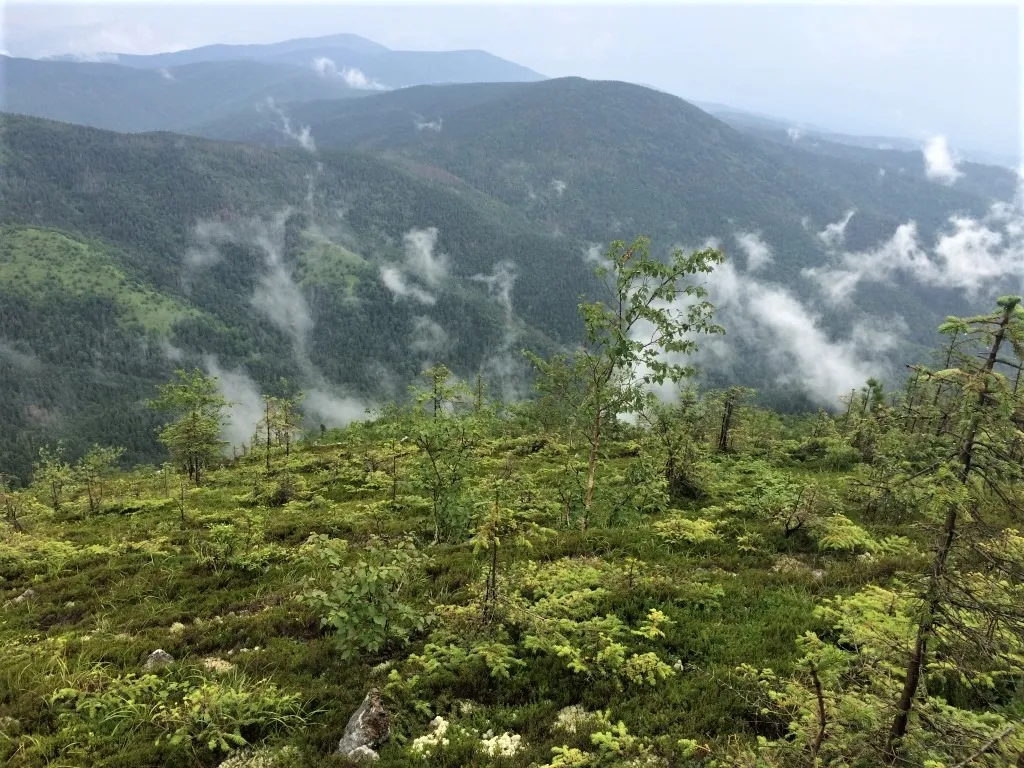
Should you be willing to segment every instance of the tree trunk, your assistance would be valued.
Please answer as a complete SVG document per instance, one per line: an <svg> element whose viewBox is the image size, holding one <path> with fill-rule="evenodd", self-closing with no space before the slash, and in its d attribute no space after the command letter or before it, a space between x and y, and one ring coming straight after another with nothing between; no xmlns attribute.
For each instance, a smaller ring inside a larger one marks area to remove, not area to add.
<svg viewBox="0 0 1024 768"><path fill-rule="evenodd" d="M956 536L958 508L952 504L948 507L943 529L943 534L933 562L925 600L925 613L918 627L915 644L905 671L905 682L899 701L886 746L886 752L890 762L895 763L899 757L899 743L906 735L910 716L922 673L927 661L927 646L938 616L942 598L942 581L946 572L946 564ZM1014 307L1007 307L1004 312L985 363L980 373L984 378L984 385L978 396L977 411L972 419L958 454L960 483L967 484L973 467L974 449L981 423L981 412L986 406L989 393L987 377L993 372Z"/></svg>
<svg viewBox="0 0 1024 768"><path fill-rule="evenodd" d="M582 524L584 530L588 529L596 475L596 463L600 437L601 421L601 408L597 407L589 450L587 483L584 501L584 513Z"/></svg>
<svg viewBox="0 0 1024 768"><path fill-rule="evenodd" d="M724 409L718 444L719 453L728 453L728 444L729 436L735 403L735 399L732 394L728 394L724 402Z"/></svg>
<svg viewBox="0 0 1024 768"><path fill-rule="evenodd" d="M270 461L271 439L271 427L270 408L269 399L266 403L265 415L267 428L266 429L266 454L265 459L266 467L266 471L269 475L271 467Z"/></svg>

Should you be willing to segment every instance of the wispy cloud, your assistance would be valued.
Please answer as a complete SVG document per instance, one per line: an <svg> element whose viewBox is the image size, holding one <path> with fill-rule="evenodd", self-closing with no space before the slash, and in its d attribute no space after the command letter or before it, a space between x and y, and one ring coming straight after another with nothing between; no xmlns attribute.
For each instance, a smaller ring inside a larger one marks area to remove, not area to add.
<svg viewBox="0 0 1024 768"><path fill-rule="evenodd" d="M855 214L855 210L849 210L840 221L827 224L823 230L817 233L818 237L828 249L833 250L839 248L845 241L845 236L846 228L852 218ZM809 221L808 219L805 226L809 226Z"/></svg>
<svg viewBox="0 0 1024 768"><path fill-rule="evenodd" d="M747 267L747 272L754 272L772 261L772 252L770 247L762 238L759 232L739 232L734 234L734 238L746 257Z"/></svg>
<svg viewBox="0 0 1024 768"><path fill-rule="evenodd" d="M883 376L890 368L889 353L898 347L900 322L896 317L885 322L877 320L861 320L853 322L844 338L832 338L826 330L821 317L783 286L760 281L748 274L740 274L730 262L716 268L708 282L710 297L717 307L716 319L725 326L729 335L708 346L702 358L708 364L727 370L747 362L752 351L765 355L765 363L774 376L776 384L802 391L813 400L825 406L834 406L841 394L861 385L870 376Z"/></svg>
<svg viewBox="0 0 1024 768"><path fill-rule="evenodd" d="M423 229L412 229L403 236L404 260L399 264L384 265L380 269L381 280L397 300L403 298L410 298L424 304L435 304L436 298L431 291L439 288L448 276L448 260L446 255L436 252L436 246L439 233L437 227L430 227Z"/></svg>
<svg viewBox="0 0 1024 768"><path fill-rule="evenodd" d="M1013 203L1000 202L993 205L985 216L977 219L964 216L952 216L930 245L924 243L915 221L909 221L899 226L890 238L870 250L835 254L837 258L827 266L805 270L804 274L817 282L828 297L836 303L848 300L861 282L885 282L896 273L902 273L923 284L962 290L972 297L987 286L1014 280L1024 289L1024 212L1019 199Z"/></svg>
<svg viewBox="0 0 1024 768"><path fill-rule="evenodd" d="M316 153L315 142L311 134L310 126L306 125L302 126L298 131L294 130L290 119L284 111L278 106L272 97L267 97L263 105L281 119L281 131L287 136L295 140L304 149L310 152ZM257 106L262 109L262 104Z"/></svg>
<svg viewBox="0 0 1024 768"><path fill-rule="evenodd" d="M332 59L325 57L318 57L313 60L312 67L322 78L341 78L349 88L360 90L372 90L377 91L390 90L390 87L381 82L366 75L361 69L348 67L340 69Z"/></svg>
<svg viewBox="0 0 1024 768"><path fill-rule="evenodd" d="M396 301L403 298L411 298L423 304L432 305L436 303L436 298L432 294L407 280L402 268L392 265L380 267L380 277L383 284L392 294Z"/></svg>
<svg viewBox="0 0 1024 768"><path fill-rule="evenodd" d="M442 326L427 316L416 316L413 320L413 331L410 343L410 349L415 352L431 356L440 356L449 348L451 341L448 334Z"/></svg>
<svg viewBox="0 0 1024 768"><path fill-rule="evenodd" d="M922 149L925 164L926 178L951 186L963 173L957 169L957 161L952 155L946 139L943 135L932 137Z"/></svg>
<svg viewBox="0 0 1024 768"><path fill-rule="evenodd" d="M420 116L414 116L413 123L417 131L429 130L435 132L441 132L443 125L443 119L440 117L434 120L426 120Z"/></svg>

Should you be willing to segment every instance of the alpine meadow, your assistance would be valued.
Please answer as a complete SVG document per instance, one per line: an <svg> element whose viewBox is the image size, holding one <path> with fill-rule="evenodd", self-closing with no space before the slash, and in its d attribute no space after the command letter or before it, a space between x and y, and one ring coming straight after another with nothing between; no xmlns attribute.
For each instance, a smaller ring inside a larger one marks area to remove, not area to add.
<svg viewBox="0 0 1024 768"><path fill-rule="evenodd" d="M89 5L65 27L22 6L0 60L0 759L13 768L297 768L354 765L525 768L1024 768L1024 185L996 143L960 154L943 137L886 139L793 123L620 80L551 76L492 53L438 44L411 10L351 8L352 30L411 14L382 40L425 40L422 51L348 33L285 39L255 5L245 30L220 28L214 10L182 5L181 24L127 26ZM568 61L570 23L552 9L547 17L567 46L525 54L522 63ZM490 32L470 20L500 12L470 9L444 40ZM301 12L339 28L330 8ZM124 18L159 12L138 3Z"/></svg>

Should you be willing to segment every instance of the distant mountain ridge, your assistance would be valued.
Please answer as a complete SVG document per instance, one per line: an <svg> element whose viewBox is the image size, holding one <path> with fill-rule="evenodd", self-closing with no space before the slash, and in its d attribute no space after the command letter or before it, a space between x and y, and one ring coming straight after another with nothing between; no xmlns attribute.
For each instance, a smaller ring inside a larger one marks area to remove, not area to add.
<svg viewBox="0 0 1024 768"><path fill-rule="evenodd" d="M383 45L354 34L342 33L310 38L299 38L268 44L214 44L176 51L152 54L127 54L112 52L100 52L96 57L123 65L144 68L155 68L175 66L205 61L246 60L266 60L279 55L311 49L332 47L342 48L361 53L381 53L390 50ZM46 57L52 60L77 61L81 59L73 54Z"/></svg>
<svg viewBox="0 0 1024 768"><path fill-rule="evenodd" d="M248 109L265 108L268 98L277 103L346 98L420 84L489 81L529 82L544 79L539 73L482 51L395 51L356 35L343 34L254 45L216 45L153 55L101 54L86 61L71 55L39 60L0 56L0 110L119 131L181 130Z"/></svg>

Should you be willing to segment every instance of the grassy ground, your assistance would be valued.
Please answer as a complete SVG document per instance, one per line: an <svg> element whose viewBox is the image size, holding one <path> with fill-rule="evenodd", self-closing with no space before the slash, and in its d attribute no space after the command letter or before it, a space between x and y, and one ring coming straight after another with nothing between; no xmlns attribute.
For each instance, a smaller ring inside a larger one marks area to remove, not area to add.
<svg viewBox="0 0 1024 768"><path fill-rule="evenodd" d="M434 606L478 606L486 558L467 541L432 544L432 524L422 499L397 513L379 504L389 491L372 477L366 463L384 444L355 428L324 444L300 446L288 459L278 452L268 475L258 455L209 473L202 488L182 488L177 477L144 467L106 482L102 513L91 515L79 489L55 513L40 501L21 501L22 532L7 528L0 538L0 755L9 766L213 766L226 758L232 732L253 744L290 747L274 765L341 765L331 754L350 716L370 686L385 686L396 732L381 751L382 765L424 765L409 747L439 714L451 723L449 747L432 755L429 765L528 765L548 762L554 745L589 747L588 730L568 733L554 724L565 706L608 711L671 763L680 738L712 745L772 732L732 672L742 662L786 672L797 657L795 638L809 628L828 634L811 612L818 601L888 577L897 564L883 557L867 562L852 554L825 555L802 532L786 537L778 527L738 510L720 526L720 540L669 543L653 526L669 516L699 517L742 487L747 459L711 457L701 466L710 486L733 490L674 505L677 509L583 530L562 527L555 491L546 478L562 459L551 446L526 456L517 440L484 439L473 452L470 485L485 485L491 468L512 461L518 479L536 482L532 521L552 530L526 546L501 549L499 593L507 602L497 630L454 615L402 641L347 656L314 608L298 599L307 579L318 574L310 534L346 540L342 563L357 563L374 537L412 533L422 558L403 598L423 616ZM599 663L577 673L558 654L528 650L526 638L543 624L610 615L625 623L627 652L655 654L670 672L653 685L604 674ZM471 664L434 669L410 660L449 629L458 642L463 620L476 638L500 639L524 662L505 677ZM482 754L478 740L488 731L520 735L522 748L512 757ZM630 450L613 447L599 467L599 483L629 467ZM632 635L653 609L664 612L663 637ZM843 487L845 475L785 467L781 471ZM177 661L144 677L143 663L159 647ZM415 455L401 459L398 475L412 499ZM614 502L598 492L599 523ZM160 709L185 695L192 709ZM739 547L742 536L756 536L757 546ZM14 603L29 587L35 595Z"/></svg>

